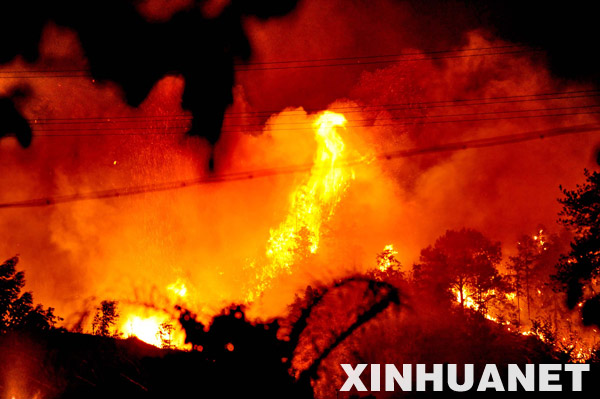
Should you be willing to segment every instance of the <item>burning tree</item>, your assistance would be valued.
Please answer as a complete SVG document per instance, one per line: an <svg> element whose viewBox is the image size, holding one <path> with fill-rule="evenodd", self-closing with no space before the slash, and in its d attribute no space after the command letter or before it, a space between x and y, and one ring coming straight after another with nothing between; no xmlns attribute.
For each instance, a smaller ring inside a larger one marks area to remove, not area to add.
<svg viewBox="0 0 600 399"><path fill-rule="evenodd" d="M375 280L386 281L393 284L397 284L405 279L405 274L401 269L401 263L395 256L399 253L394 249L393 245L386 245L383 251L376 255L376 267L368 272L367 276Z"/></svg>
<svg viewBox="0 0 600 399"><path fill-rule="evenodd" d="M541 295L540 284L536 284L541 278L541 272L542 266L540 262L544 253L548 248L548 242L545 236L543 227L534 235L522 235L517 243L517 255L509 258L508 269L514 271L514 286L517 302L517 309L519 324L521 319L520 314L520 303L523 296L527 307L527 317L531 319L531 309L532 295L531 293L535 286L536 291Z"/></svg>
<svg viewBox="0 0 600 399"><path fill-rule="evenodd" d="M159 340L161 344L161 348L166 349L173 349L174 347L172 340L172 336L174 331L174 327L172 323L164 322L160 324L159 329L156 335Z"/></svg>
<svg viewBox="0 0 600 399"><path fill-rule="evenodd" d="M458 231L449 230L442 236L436 240L435 244L421 251L420 264L415 266L415 278L428 288L434 290L436 294L446 297L453 295L457 297L461 307L471 307L483 314L487 313L489 302L499 297L500 293L506 291L506 287L502 278L496 269L501 259L500 242L493 242L476 230L464 228Z"/></svg>
<svg viewBox="0 0 600 399"><path fill-rule="evenodd" d="M120 315L117 309L118 302L113 300L104 300L96 310L92 325L92 331L94 335L107 336L119 336L118 330L111 334L111 330L117 322Z"/></svg>
<svg viewBox="0 0 600 399"><path fill-rule="evenodd" d="M53 328L60 318L54 315L54 309L51 307L44 309L41 305L33 306L33 297L31 292L20 293L25 284L25 276L23 271L17 271L16 266L20 258L16 256L7 260L0 265L0 334L5 333L11 330L25 329L36 330L47 330Z"/></svg>
<svg viewBox="0 0 600 399"><path fill-rule="evenodd" d="M574 190L561 189L564 195L559 201L563 206L560 216L559 222L573 232L574 236L569 254L563 257L559 263L556 278L560 283L562 288L567 294L567 303L570 308L577 306L581 307L583 323L600 326L600 295L597 291L600 273L600 173L585 171L586 183L582 185L577 185Z"/></svg>
<svg viewBox="0 0 600 399"><path fill-rule="evenodd" d="M556 282L550 276L555 273L556 265L569 239L568 232L564 231L559 234L551 234L544 226L539 226L533 234L525 234L520 237L517 243L517 254L510 258L506 268L512 272L510 276L512 281L517 303L517 314L519 325L521 321L521 302L525 303L527 307L527 318L532 321L537 318L541 318L551 321L555 328L559 323L558 313L560 308L559 297L556 293Z"/></svg>

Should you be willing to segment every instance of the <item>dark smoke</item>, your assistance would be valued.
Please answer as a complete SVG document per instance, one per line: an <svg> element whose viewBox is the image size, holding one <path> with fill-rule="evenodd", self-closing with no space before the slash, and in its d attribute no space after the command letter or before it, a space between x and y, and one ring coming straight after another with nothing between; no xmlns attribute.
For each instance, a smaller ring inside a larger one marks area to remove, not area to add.
<svg viewBox="0 0 600 399"><path fill-rule="evenodd" d="M190 134L204 137L213 145L218 139L225 109L233 101L232 88L234 81L234 61L249 59L251 49L242 26L242 17L253 15L263 19L287 13L293 9L298 0L283 0L231 1L216 18L206 18L199 6L186 8L176 13L168 20L160 23L146 20L138 11L134 2L119 0L93 1L62 0L51 2L40 0L27 0L5 4L0 12L0 35L3 39L0 49L0 63L8 62L18 56L29 62L37 60L39 55L38 48L43 28L50 21L77 31L93 78L100 81L111 81L121 85L127 103L132 106L140 105L157 81L169 74L182 76L185 80L185 88L182 98L182 108L192 111L193 119ZM9 121L0 131L0 137L13 132L24 147L28 146L31 140L31 132L24 118L18 118L11 97L6 97L0 104L0 114ZM48 64L48 69L58 69Z"/></svg>

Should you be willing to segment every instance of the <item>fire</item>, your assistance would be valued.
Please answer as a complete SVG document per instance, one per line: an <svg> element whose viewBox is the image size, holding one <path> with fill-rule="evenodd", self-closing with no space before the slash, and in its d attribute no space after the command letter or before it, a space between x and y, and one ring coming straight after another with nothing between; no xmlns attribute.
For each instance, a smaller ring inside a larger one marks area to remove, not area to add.
<svg viewBox="0 0 600 399"><path fill-rule="evenodd" d="M181 279L176 279L178 280L174 283L167 286L167 289L173 293L177 296L182 298L186 296L188 291L187 287L186 287L185 283L182 282Z"/></svg>
<svg viewBox="0 0 600 399"><path fill-rule="evenodd" d="M398 251L395 251L393 245L389 244L384 247L383 256L378 257L378 269L383 272L394 266L398 262L394 262L394 256L398 254Z"/></svg>
<svg viewBox="0 0 600 399"><path fill-rule="evenodd" d="M473 298L471 293L469 293L467 289L463 289L462 298L463 302L462 303L465 308L473 309L475 311L479 311L479 305ZM461 304L461 291L453 287L452 292L456 298L456 303ZM483 315L485 318L491 321L497 322L499 320L493 316L486 312ZM494 290L490 290L486 293L493 294Z"/></svg>
<svg viewBox="0 0 600 399"><path fill-rule="evenodd" d="M327 221L332 215L344 192L353 176L350 170L340 167L339 160L344 156L345 144L336 129L345 127L346 119L342 114L326 111L319 114L313 124L317 149L308 180L291 194L288 214L283 222L275 229L271 229L266 250L266 265L256 273L257 282L254 292L249 293L247 300L251 301L268 287L271 280L282 272L291 273L291 266L304 255L316 252L319 246L322 223ZM256 263L251 261L251 267L256 267Z"/></svg>
<svg viewBox="0 0 600 399"><path fill-rule="evenodd" d="M158 312L147 316L141 316L135 313L130 314L122 325L120 330L128 337L135 337L151 345L161 348L186 350L188 349L185 343L185 332L179 328L178 322L167 315Z"/></svg>
<svg viewBox="0 0 600 399"><path fill-rule="evenodd" d="M177 321L167 314L157 310L148 309L143 310L130 313L121 327L121 331L127 336L134 336L147 343L162 348L172 348L185 349L185 345L183 339L184 333ZM175 282L167 286L166 288L172 299L176 301L186 298L189 292L188 288L180 277Z"/></svg>
<svg viewBox="0 0 600 399"><path fill-rule="evenodd" d="M138 316L132 316L125 322L124 329L125 333L130 336L134 336L147 343L155 346L160 347L161 343L159 336L160 325L164 322L154 315L148 318L142 318Z"/></svg>

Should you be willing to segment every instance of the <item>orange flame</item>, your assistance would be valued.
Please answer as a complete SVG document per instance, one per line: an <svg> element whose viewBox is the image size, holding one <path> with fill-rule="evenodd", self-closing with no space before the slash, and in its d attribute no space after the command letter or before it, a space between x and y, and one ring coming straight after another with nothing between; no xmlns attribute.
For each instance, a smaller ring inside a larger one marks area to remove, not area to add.
<svg viewBox="0 0 600 399"><path fill-rule="evenodd" d="M305 239L309 253L315 253L319 247L321 224L329 219L333 215L335 208L348 185L349 180L353 177L352 171L340 167L337 163L344 153L345 146L341 137L336 131L338 127L344 127L346 119L342 114L326 111L319 114L313 125L318 146L308 181L299 187L291 194L289 211L285 219L277 228L270 231L270 237L267 244L266 254L267 262L261 269L256 272L257 283L255 288L248 294L247 300L252 301L270 285L271 280L282 272L291 273L291 267L299 258L299 241ZM256 267L256 262L251 262L250 267Z"/></svg>
<svg viewBox="0 0 600 399"><path fill-rule="evenodd" d="M169 315L159 310L145 308L142 311L129 313L120 329L127 336L134 336L147 343L156 347L186 349L184 341L185 334L178 322ZM171 299L175 301L183 300L188 296L189 290L187 286L180 277L175 282L167 286L166 288Z"/></svg>

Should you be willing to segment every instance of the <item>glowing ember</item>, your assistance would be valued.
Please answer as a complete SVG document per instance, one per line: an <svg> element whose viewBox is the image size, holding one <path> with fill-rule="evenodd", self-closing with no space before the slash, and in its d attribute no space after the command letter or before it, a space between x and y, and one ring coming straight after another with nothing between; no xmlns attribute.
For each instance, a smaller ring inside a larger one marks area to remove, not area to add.
<svg viewBox="0 0 600 399"><path fill-rule="evenodd" d="M336 128L345 126L346 120L342 114L325 111L319 115L313 125L317 144L317 149L308 181L293 192L290 197L290 208L285 220L277 228L271 230L266 251L267 264L255 274L258 281L254 292L249 293L247 300L251 301L268 287L271 280L282 272L291 273L291 266L299 259L301 250L307 253L315 253L319 245L321 224L332 216L337 205L352 176L352 171L340 167L335 163L343 156L345 145ZM300 242L308 248L299 248Z"/></svg>

